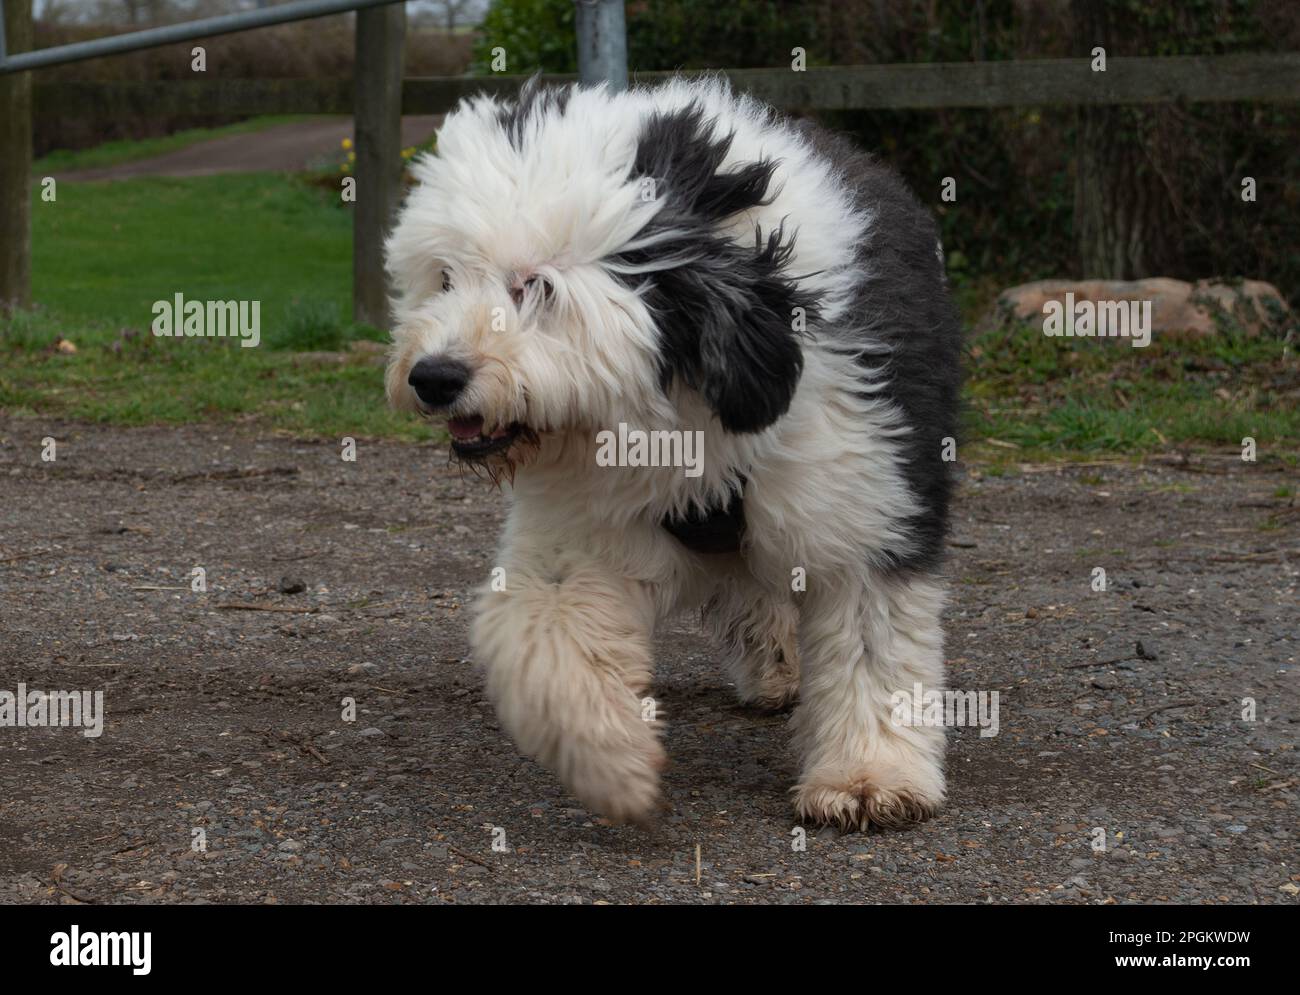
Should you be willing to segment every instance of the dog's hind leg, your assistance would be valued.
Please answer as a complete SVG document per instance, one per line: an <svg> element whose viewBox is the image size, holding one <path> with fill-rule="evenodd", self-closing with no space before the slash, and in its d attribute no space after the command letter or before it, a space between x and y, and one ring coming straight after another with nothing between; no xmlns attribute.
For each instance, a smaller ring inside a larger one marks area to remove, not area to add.
<svg viewBox="0 0 1300 995"><path fill-rule="evenodd" d="M900 720L899 700L912 701L917 684L925 692L943 691L943 654L940 621L944 591L936 579L876 574L869 589L857 582L810 586L800 631L802 674L801 702L792 721L803 766L800 782L794 790L796 811L807 820L851 829L896 828L928 818L941 805L945 794L943 763L945 732L943 726Z"/></svg>
<svg viewBox="0 0 1300 995"><path fill-rule="evenodd" d="M592 559L558 551L543 558L504 551L504 590L484 589L477 604L471 638L476 659L486 670L487 688L501 722L523 751L552 769L586 806L616 821L642 821L651 814L658 800L658 776L665 759L652 709L647 719L641 700L651 680L651 637L654 609L652 593L646 584L619 577Z"/></svg>
<svg viewBox="0 0 1300 995"><path fill-rule="evenodd" d="M718 643L728 673L736 687L738 698L743 704L766 710L780 710L794 703L799 691L799 667L797 641L798 611L791 598L783 598L766 591L745 573L738 572L724 582L705 605L703 619L706 628Z"/></svg>

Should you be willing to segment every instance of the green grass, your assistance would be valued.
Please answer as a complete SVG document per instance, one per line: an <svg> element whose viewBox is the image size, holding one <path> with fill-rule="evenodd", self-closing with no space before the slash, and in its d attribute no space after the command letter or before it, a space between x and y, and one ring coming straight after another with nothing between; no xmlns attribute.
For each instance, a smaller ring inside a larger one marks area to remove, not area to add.
<svg viewBox="0 0 1300 995"><path fill-rule="evenodd" d="M0 409L120 424L245 421L306 435L356 435L428 438L426 425L386 409L381 372L373 351L345 351L354 341L383 339L382 332L350 323L351 273L351 213L334 193L275 174L240 174L186 179L138 179L92 184L63 183L54 204L33 200L33 286L37 308L0 322ZM153 301L171 299L177 291L194 300L261 300L261 347L244 349L234 340L155 337L150 331ZM61 338L77 349L67 354L54 347ZM303 354L303 350L337 350L334 355Z"/></svg>
<svg viewBox="0 0 1300 995"><path fill-rule="evenodd" d="M1293 399L1300 380L1300 361L1283 340L1263 337L1250 338L1226 328L1207 338L1154 338L1150 346L1137 350L1126 341L1049 338L1032 325L1017 324L973 335L968 348L968 436L983 456L1008 461L1107 455L1136 456L1183 446L1239 450L1243 437L1255 438L1260 458L1293 461L1300 446L1300 414Z"/></svg>
<svg viewBox="0 0 1300 995"><path fill-rule="evenodd" d="M100 168L148 158L176 151L206 140L255 132L280 124L309 119L309 115L264 115L221 127L189 129L166 136L139 140L123 140L108 142L82 150L53 150L34 162L32 175L39 176Z"/></svg>
<svg viewBox="0 0 1300 995"><path fill-rule="evenodd" d="M234 174L195 178L142 178L103 183L61 183L54 203L33 198L33 297L50 311L75 322L124 324L144 329L152 319L151 304L180 292L190 299L261 299L263 320L278 318L298 299L329 302L341 322L349 309L351 273L351 213L338 196L273 174Z"/></svg>
<svg viewBox="0 0 1300 995"><path fill-rule="evenodd" d="M305 357L289 352L245 348L218 340L166 340L149 336L117 341L116 346L93 345L68 356L49 351L26 354L0 372L0 407L17 414L53 414L59 417L122 425L246 422L305 436L430 438L429 428L417 420L391 412L384 403L382 371L368 354L347 354L339 360Z"/></svg>
<svg viewBox="0 0 1300 995"><path fill-rule="evenodd" d="M385 408L381 371L372 352L356 351L355 340L384 338L380 332L350 323L351 215L331 183L267 173L182 179L144 178L97 184L61 183L54 204L33 198L33 269L37 309L0 323L0 404L5 410L122 424L245 421L307 435L359 435L428 438L427 426ZM1294 400L1300 379L1295 355L1278 339L1249 339L1226 329L1207 339L1160 339L1144 350L1123 342L1048 338L1031 325L1010 325L972 335L968 343L966 431L962 457L988 465L993 474L1016 473L1019 462L1055 459L1132 458L1176 447L1238 449L1244 436L1256 438L1260 460L1295 460L1300 448L1300 418ZM261 300L262 346L252 350L224 340L157 338L150 333L153 301L171 299L178 291L191 300ZM995 283L987 279L957 287L967 320L979 312ZM54 348L59 337L76 345L72 354Z"/></svg>

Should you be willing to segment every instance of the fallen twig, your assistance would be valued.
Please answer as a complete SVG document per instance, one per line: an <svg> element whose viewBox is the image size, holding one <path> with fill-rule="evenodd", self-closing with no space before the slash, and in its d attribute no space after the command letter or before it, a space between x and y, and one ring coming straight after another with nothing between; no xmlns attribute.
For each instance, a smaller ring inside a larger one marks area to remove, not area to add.
<svg viewBox="0 0 1300 995"><path fill-rule="evenodd" d="M491 864L447 842L446 846L449 850L470 861L491 871L496 870Z"/></svg>
<svg viewBox="0 0 1300 995"><path fill-rule="evenodd" d="M1238 554L1240 555L1220 556L1213 556L1205 558L1208 562L1239 562L1262 563L1276 563L1280 562L1279 558L1275 555L1271 554Z"/></svg>
<svg viewBox="0 0 1300 995"><path fill-rule="evenodd" d="M1134 655L1107 660L1098 660L1068 665L1062 668L1066 670L1081 669L1099 666L1107 666L1140 658Z"/></svg>
<svg viewBox="0 0 1300 995"><path fill-rule="evenodd" d="M278 605L262 605L246 603L217 604L216 608L220 610L236 610L259 611L308 614L318 612L320 607L306 607L302 608Z"/></svg>
<svg viewBox="0 0 1300 995"><path fill-rule="evenodd" d="M1261 793L1265 793L1277 790L1281 790L1293 787L1297 784L1294 779L1288 779L1273 782L1259 789Z"/></svg>
<svg viewBox="0 0 1300 995"><path fill-rule="evenodd" d="M1203 473L1215 475L1227 475L1230 471L1225 467L1216 467L1206 463L1193 462L1185 453L1173 455L1147 457L1149 461L1155 464L1189 472Z"/></svg>
<svg viewBox="0 0 1300 995"><path fill-rule="evenodd" d="M1162 704L1148 711L1142 715L1129 721L1133 723L1140 723L1162 711L1179 708L1196 706L1203 703L1194 699L1187 699Z"/></svg>
<svg viewBox="0 0 1300 995"><path fill-rule="evenodd" d="M1017 463L1017 469L1022 473L1028 473L1059 472L1073 468L1102 467L1122 465L1127 464L1127 459L1114 459L1068 462L1032 463Z"/></svg>
<svg viewBox="0 0 1300 995"><path fill-rule="evenodd" d="M266 741L275 739L298 747L302 751L310 755L322 763L328 765L331 761L306 738L295 736L287 732L273 733L269 730L258 730Z"/></svg>
<svg viewBox="0 0 1300 995"><path fill-rule="evenodd" d="M177 475L170 477L170 483L180 483L195 480L228 480L253 478L267 476L286 476L297 475L300 470L296 467L271 467L269 468L251 468L203 471Z"/></svg>
<svg viewBox="0 0 1300 995"><path fill-rule="evenodd" d="M14 555L2 558L0 558L0 563L6 563L19 561L45 555L54 551L48 550L38 551Z"/></svg>

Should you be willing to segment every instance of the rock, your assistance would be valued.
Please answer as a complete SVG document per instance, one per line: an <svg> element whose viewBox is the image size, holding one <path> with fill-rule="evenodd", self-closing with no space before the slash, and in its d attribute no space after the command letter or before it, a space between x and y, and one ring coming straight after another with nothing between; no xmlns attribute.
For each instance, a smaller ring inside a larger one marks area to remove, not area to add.
<svg viewBox="0 0 1300 995"><path fill-rule="evenodd" d="M289 576L285 576L280 579L278 589L281 594L297 594L306 591L306 583L302 579Z"/></svg>
<svg viewBox="0 0 1300 995"><path fill-rule="evenodd" d="M368 727L368 728L361 730L358 735L369 738L370 737L381 737L386 735L383 731L375 727Z"/></svg>
<svg viewBox="0 0 1300 995"><path fill-rule="evenodd" d="M1237 326L1248 335L1282 334L1294 320L1284 299L1275 286L1262 281L1246 280L1233 284L1202 280L1194 284L1167 278L1153 278L1136 281L1071 280L1042 280L1009 288L998 297L999 314L1031 322L1041 322L1047 301L1065 302L1065 294L1071 293L1075 302L1152 301L1152 333L1214 334L1223 323Z"/></svg>

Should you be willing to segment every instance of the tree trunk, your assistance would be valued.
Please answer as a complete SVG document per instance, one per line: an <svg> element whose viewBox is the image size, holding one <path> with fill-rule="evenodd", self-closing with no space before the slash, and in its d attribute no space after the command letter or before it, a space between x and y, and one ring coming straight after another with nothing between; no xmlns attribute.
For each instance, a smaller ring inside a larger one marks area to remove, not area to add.
<svg viewBox="0 0 1300 995"><path fill-rule="evenodd" d="M1160 275L1175 262L1173 204L1147 153L1155 139L1155 121L1160 111L1117 106L1084 106L1078 109L1074 214L1073 218L1079 275L1084 278L1131 279ZM1108 59L1116 55L1108 0L1071 0L1077 42L1082 55L1090 58L1093 47L1104 47Z"/></svg>

